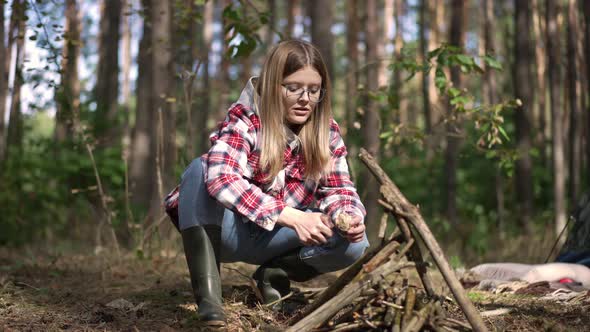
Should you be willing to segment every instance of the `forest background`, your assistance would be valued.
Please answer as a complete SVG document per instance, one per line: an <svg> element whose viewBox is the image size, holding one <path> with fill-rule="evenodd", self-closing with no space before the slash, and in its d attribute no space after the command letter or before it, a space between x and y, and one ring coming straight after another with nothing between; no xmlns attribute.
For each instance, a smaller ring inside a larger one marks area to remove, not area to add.
<svg viewBox="0 0 590 332"><path fill-rule="evenodd" d="M367 222L370 239L376 240L383 213L378 203L379 186L356 156L362 146L372 153L410 201L420 206L421 212L455 265L505 259L530 262L545 261L582 193L589 188L590 136L590 1L571 0L494 1L490 0L376 0L358 1L194 0L48 1L17 0L0 2L0 35L0 193L0 246L15 248L29 245L41 246L52 252L108 248L133 251L142 257L164 246L179 246L179 238L165 216L161 202L190 161L208 150L208 137L249 78L259 72L267 49L281 39L300 38L318 45L327 62L334 85L334 115L348 144L350 169L368 210Z"/></svg>

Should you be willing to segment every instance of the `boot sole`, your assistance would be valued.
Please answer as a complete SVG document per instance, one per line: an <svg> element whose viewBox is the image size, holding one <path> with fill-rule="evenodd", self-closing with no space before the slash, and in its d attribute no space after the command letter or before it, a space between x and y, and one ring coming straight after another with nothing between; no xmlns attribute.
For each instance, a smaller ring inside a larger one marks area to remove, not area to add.
<svg viewBox="0 0 590 332"><path fill-rule="evenodd" d="M226 327L226 325L227 325L225 321L204 321L200 324L206 327L214 327L219 328Z"/></svg>

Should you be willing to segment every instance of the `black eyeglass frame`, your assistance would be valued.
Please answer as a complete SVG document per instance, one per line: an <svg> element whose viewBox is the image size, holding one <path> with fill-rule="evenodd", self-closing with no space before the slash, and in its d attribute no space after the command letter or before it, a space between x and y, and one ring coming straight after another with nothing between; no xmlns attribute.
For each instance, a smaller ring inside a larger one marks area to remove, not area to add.
<svg viewBox="0 0 590 332"><path fill-rule="evenodd" d="M325 97L326 89L322 88L318 91L320 92L320 96L317 100L313 100L310 94L311 90L303 88L300 89L302 89L301 93L297 96L297 93L292 92L288 91L290 90L286 87L290 85L288 84L282 84L280 85L286 89L286 97L292 99L294 99L291 97L296 96L298 97L294 100L298 101L303 95L303 94L307 92L308 98L311 102L317 103L321 102L324 98ZM289 95L289 93L292 93L292 95Z"/></svg>

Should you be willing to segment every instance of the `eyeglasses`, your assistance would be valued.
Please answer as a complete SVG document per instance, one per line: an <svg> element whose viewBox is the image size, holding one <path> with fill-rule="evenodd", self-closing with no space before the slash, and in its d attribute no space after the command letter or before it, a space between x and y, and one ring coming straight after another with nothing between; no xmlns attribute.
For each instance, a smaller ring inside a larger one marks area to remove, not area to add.
<svg viewBox="0 0 590 332"><path fill-rule="evenodd" d="M324 98L325 94L325 89L321 88L304 89L300 87L287 84L282 85L285 89L287 98L292 101L298 101L302 97L304 93L307 93L308 98L311 102L316 103L320 102Z"/></svg>

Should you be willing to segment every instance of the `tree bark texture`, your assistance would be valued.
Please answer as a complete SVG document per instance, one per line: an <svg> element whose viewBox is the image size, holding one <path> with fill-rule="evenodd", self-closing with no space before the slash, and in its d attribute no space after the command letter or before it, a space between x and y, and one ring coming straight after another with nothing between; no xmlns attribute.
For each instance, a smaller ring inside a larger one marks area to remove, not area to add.
<svg viewBox="0 0 590 332"><path fill-rule="evenodd" d="M200 125L202 129L199 133L199 139L198 154L205 153L209 146L209 140L208 140L210 129L208 125L211 105L210 100L210 78L209 65L210 61L209 52L213 37L213 32L212 28L213 24L213 4L211 1L207 1L204 5L203 12L203 21L202 32L203 36L202 43L202 49L201 58L203 62L202 68L203 74L202 78L201 101L196 118L196 124Z"/></svg>
<svg viewBox="0 0 590 332"><path fill-rule="evenodd" d="M520 225L530 231L530 224L533 213L532 166L532 162L530 154L531 146L531 114L533 103L533 99L530 81L531 73L530 59L533 59L530 31L529 11L531 10L528 1L514 1L515 11L515 41L514 51L515 67L513 72L515 97L521 101L521 105L515 109L516 143L518 157L515 174L518 210L520 211Z"/></svg>
<svg viewBox="0 0 590 332"><path fill-rule="evenodd" d="M357 13L358 7L358 0L350 0L346 2L346 13L347 17L346 24L346 43L348 58L348 62L346 78L346 87L348 99L346 97L346 114L345 133L352 131L355 122L358 96L357 90L358 82L358 71L359 55L358 48L359 18Z"/></svg>
<svg viewBox="0 0 590 332"><path fill-rule="evenodd" d="M10 107L9 121L7 131L7 140L6 138L8 152L7 159L12 155L18 156L22 148L23 130L23 123L21 105L21 89L24 82L23 73L23 69L25 54L25 45L24 41L26 34L26 26L25 15L27 6L26 2L21 0L13 2L13 12L15 16L16 32L15 42L16 50L15 65L15 70Z"/></svg>
<svg viewBox="0 0 590 332"><path fill-rule="evenodd" d="M378 84L379 88L388 86L389 76L390 78L389 71L387 68L391 61L386 61L386 47L391 41L389 34L394 26L394 0L384 0L383 17L383 27L382 34L380 39L381 41L378 45L379 68L379 82Z"/></svg>
<svg viewBox="0 0 590 332"><path fill-rule="evenodd" d="M95 127L96 138L99 140L99 144L105 146L112 146L118 143L120 127L118 120L118 94L119 88L118 75L119 71L118 52L118 45L120 37L120 27L122 6L120 1L115 1L103 0L101 7L101 13L99 43L99 57L97 69L97 76L95 90L95 96L97 105Z"/></svg>
<svg viewBox="0 0 590 332"><path fill-rule="evenodd" d="M546 32L545 26L545 22L540 16L541 5L538 0L531 1L532 13L532 22L535 44L535 66L536 70L535 85L538 111L537 112L538 117L537 122L538 132L536 136L536 143L539 147L541 152L541 159L544 165L548 166L547 150L550 150L546 148L550 139L550 134L547 128L548 119L547 112L547 103L546 98L547 94L546 73L546 45L544 37Z"/></svg>
<svg viewBox="0 0 590 332"><path fill-rule="evenodd" d="M584 44L585 52L586 76L586 80L590 80L590 1L583 1L583 9L585 21L585 31L584 35L585 37ZM586 113L586 135L585 139L586 143L586 171L590 170L590 101L587 101L587 104L585 105ZM587 82L586 86L587 92L586 91L587 98L590 98L590 83ZM586 176L586 187L590 188L590 176Z"/></svg>
<svg viewBox="0 0 590 332"><path fill-rule="evenodd" d="M131 83L130 72L132 64L131 44L132 36L131 27L132 23L130 11L132 4L127 0L123 0L122 18L121 16L122 24L122 35L121 39L122 53L121 55L122 59L122 65L121 70L123 75L121 91L123 103L128 108L131 96Z"/></svg>
<svg viewBox="0 0 590 332"><path fill-rule="evenodd" d="M131 201L137 206L145 210L149 207L155 187L154 182L156 175L155 166L156 144L156 133L155 98L151 89L151 83L153 79L153 70L152 29L151 21L152 9L150 0L142 0L142 7L145 21L139 46L138 59L138 73L136 94L137 106L135 124L132 133L130 156L130 175Z"/></svg>
<svg viewBox="0 0 590 332"><path fill-rule="evenodd" d="M577 10L578 10L577 1L573 0L568 0L567 25L567 75L569 110L570 119L569 138L569 199L572 204L576 203L580 192L582 160L583 153L582 148L583 122L581 99L582 94L580 78L580 71L581 67L577 60L577 43L579 36L579 30Z"/></svg>
<svg viewBox="0 0 590 332"><path fill-rule="evenodd" d="M426 63L429 49L428 39L432 39L432 31L429 31L429 38L427 38L427 19L431 19L429 13L429 8L428 3L431 1L425 0L421 0L419 10L419 32L420 54L424 62ZM432 130L432 115L430 93L431 86L430 82L432 78L430 73L424 73L423 71L421 83L423 106L425 129L427 135L431 134Z"/></svg>
<svg viewBox="0 0 590 332"><path fill-rule="evenodd" d="M76 0L67 0L66 3L65 13L66 21L64 41L65 44L62 51L62 58L61 67L62 71L61 78L61 85L57 95L56 106L56 115L55 140L61 142L73 139L74 131L73 125L74 123L73 117L79 115L79 110L80 102L79 98L80 92L80 84L78 74L78 60L80 53L81 41L80 37L81 27L81 14Z"/></svg>
<svg viewBox="0 0 590 332"><path fill-rule="evenodd" d="M173 173L176 162L176 146L175 142L176 132L176 120L175 103L172 99L174 95L171 89L174 81L172 70L172 61L171 42L172 34L171 23L172 15L171 8L168 1L164 1L152 0L152 37L153 59L153 79L151 87L155 100L156 113L162 114L157 116L158 120L156 123L162 122L163 135L162 140L159 144L160 154L160 166L164 190L168 190L176 184L176 180ZM162 197L156 197L155 201L161 201ZM157 132L162 129L156 128Z"/></svg>
<svg viewBox="0 0 590 332"><path fill-rule="evenodd" d="M296 18L301 15L301 9L300 0L287 0L287 23L284 34L287 39L295 37L295 30Z"/></svg>
<svg viewBox="0 0 590 332"><path fill-rule="evenodd" d="M404 94L404 84L401 70L395 70L393 77L392 87L396 102L397 117L394 121L404 125L409 125L409 111L407 106L408 104L407 99ZM403 0L394 0L394 21L395 25L394 46L394 61L398 62L402 62L402 48L404 47L403 30L402 20L404 7Z"/></svg>
<svg viewBox="0 0 590 332"><path fill-rule="evenodd" d="M8 26L7 37L7 43L5 51L6 56L2 64L5 72L5 83L4 99L0 99L3 104L4 112L0 121L0 164L6 159L8 146L7 128L7 124L5 122L6 112L10 113L10 106L6 109L7 94L10 83L9 80L11 71L13 66L12 61L12 52L14 44L18 34L18 25L19 19L18 17L20 0L12 1L12 12Z"/></svg>
<svg viewBox="0 0 590 332"><path fill-rule="evenodd" d="M565 162L564 143L563 114L561 95L562 80L561 68L559 64L560 54L560 44L561 36L557 18L559 14L560 8L557 2L553 1L546 1L546 14L548 69L549 94L550 100L552 136L552 156L554 215L555 233L557 236L566 225L565 183Z"/></svg>
<svg viewBox="0 0 590 332"><path fill-rule="evenodd" d="M493 0L484 0L483 7L484 24L483 25L483 36L484 50L485 54L496 55L496 42L494 36L495 19L494 8L494 4ZM495 176L495 192L497 216L497 226L500 231L500 234L503 234L505 209L503 181L503 175L500 169L497 169ZM486 66L483 76L483 88L484 94L483 99L485 104L495 104L498 100L496 73L494 69Z"/></svg>
<svg viewBox="0 0 590 332"><path fill-rule="evenodd" d="M378 66L376 65L377 57L377 45L378 40L377 27L377 4L376 0L368 0L366 3L367 14L366 29L366 41L367 63L373 65L368 65L366 70L368 91L377 91L378 87ZM368 98L368 103L365 112L362 125L362 129L364 145L374 156L379 156L380 146L379 135L380 129L378 105L375 100ZM367 234L370 242L374 243L378 240L379 222L379 209L377 203L379 195L377 182L373 178L366 176L360 176L366 179L364 201L367 211Z"/></svg>
<svg viewBox="0 0 590 332"><path fill-rule="evenodd" d="M332 81L334 80L333 49L333 35L331 31L334 18L334 4L333 0L322 0L324 1L309 0L308 3L311 20L311 36L312 42L320 51L328 69L329 74Z"/></svg>
<svg viewBox="0 0 590 332"><path fill-rule="evenodd" d="M5 141L4 137L5 131L4 129L5 125L6 101L7 92L8 88L8 72L7 68L4 64L6 63L6 59L11 56L6 52L5 35L5 24L4 15L0 15L0 36L2 37L2 41L0 44L0 163L2 162L5 148ZM4 1L0 1L0 12L4 13L5 6Z"/></svg>
<svg viewBox="0 0 590 332"><path fill-rule="evenodd" d="M444 191L446 195L446 217L454 225L458 224L457 199L457 179L458 157L460 149L461 140L458 136L461 126L461 120L459 116L454 114L452 105L448 105L448 113L449 120L447 124L447 145L445 153L445 163L443 176L445 181ZM452 0L451 5L452 14L449 40L451 45L464 49L465 31L465 17L466 5L465 0ZM451 69L451 80L455 88L460 89L462 86L460 69L456 67Z"/></svg>

